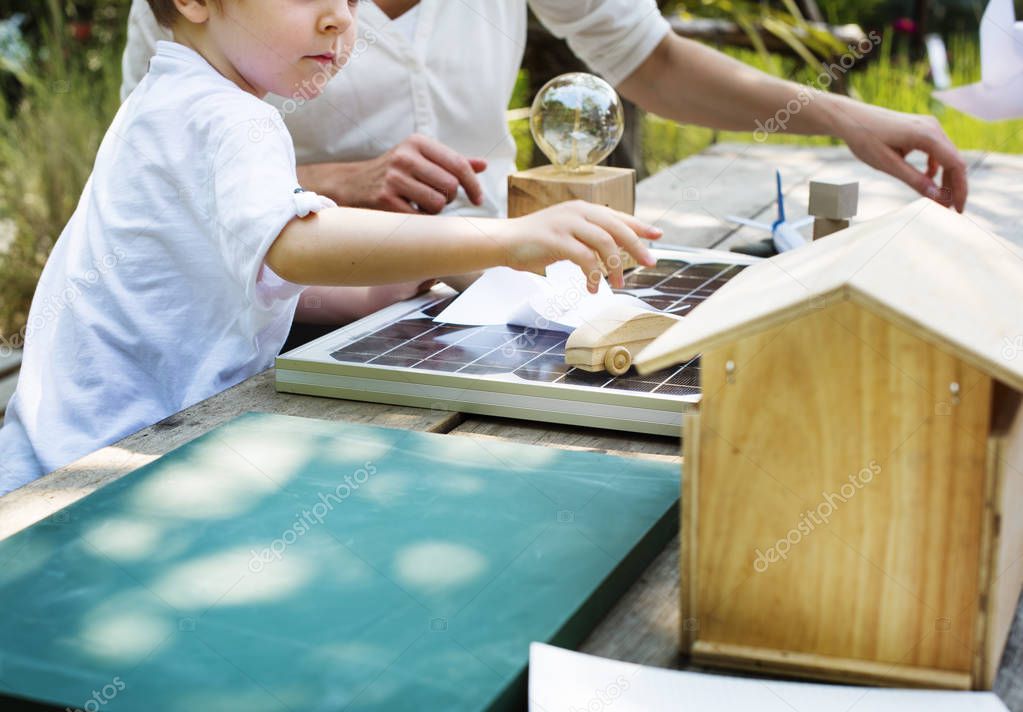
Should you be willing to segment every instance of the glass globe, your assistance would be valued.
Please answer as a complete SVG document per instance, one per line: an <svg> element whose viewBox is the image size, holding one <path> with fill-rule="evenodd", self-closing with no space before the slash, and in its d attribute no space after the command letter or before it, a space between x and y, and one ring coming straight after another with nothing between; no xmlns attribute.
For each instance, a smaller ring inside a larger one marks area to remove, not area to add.
<svg viewBox="0 0 1023 712"><path fill-rule="evenodd" d="M606 81L588 73L569 73L557 77L548 82L538 93L531 108L530 121L531 132L538 146L554 165L575 172L590 172L614 150L624 133L624 115L620 99L615 91Z"/></svg>

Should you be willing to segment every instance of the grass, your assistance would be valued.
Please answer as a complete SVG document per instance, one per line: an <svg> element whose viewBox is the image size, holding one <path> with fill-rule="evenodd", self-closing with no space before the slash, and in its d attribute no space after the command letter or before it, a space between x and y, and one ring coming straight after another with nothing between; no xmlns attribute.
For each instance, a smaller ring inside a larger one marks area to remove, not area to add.
<svg viewBox="0 0 1023 712"><path fill-rule="evenodd" d="M38 277L51 248L73 212L91 169L97 147L118 105L120 62L120 41L109 41L70 62L67 44L50 41L48 57L37 62L18 106L4 106L0 96L0 336L10 339L23 328ZM897 110L936 114L955 143L961 148L1013 153L1023 152L1023 120L988 124L968 117L932 101L925 63L910 63L890 51L892 43L886 39L872 64L851 76L851 85L863 100ZM752 141L751 134L720 132L693 126L681 126L651 115L645 118L643 159L647 170L652 174L719 141ZM954 86L979 79L979 53L975 37L954 40L950 46ZM762 57L753 51L734 50L728 53L754 66L803 82L813 78L808 70L800 70L794 60ZM532 144L527 121L517 121L510 126L518 147L519 165L527 168L532 157ZM767 140L771 144L830 145L830 138L774 135ZM511 107L528 106L526 76L521 74Z"/></svg>
<svg viewBox="0 0 1023 712"><path fill-rule="evenodd" d="M92 168L95 153L119 103L120 53L104 49L78 64L66 62L58 50L50 50L50 59L38 66L38 72L30 77L18 106L6 106L0 94L0 334L14 342L24 326L30 301L46 258L74 210Z"/></svg>

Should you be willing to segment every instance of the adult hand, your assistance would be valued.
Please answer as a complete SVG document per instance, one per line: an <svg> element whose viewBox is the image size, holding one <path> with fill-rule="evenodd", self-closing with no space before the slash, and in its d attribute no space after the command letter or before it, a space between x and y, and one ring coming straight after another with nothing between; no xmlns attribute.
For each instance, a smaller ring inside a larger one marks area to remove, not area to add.
<svg viewBox="0 0 1023 712"><path fill-rule="evenodd" d="M960 212L964 210L968 191L966 163L934 116L905 114L857 102L843 102L842 117L837 134L862 161L903 181L919 193ZM913 150L920 150L928 156L927 170L922 172L904 160ZM934 180L941 169L940 189Z"/></svg>
<svg viewBox="0 0 1023 712"><path fill-rule="evenodd" d="M339 205L407 213L437 214L456 198L459 188L464 189L470 201L477 205L483 204L483 191L476 174L486 170L487 162L480 158L468 158L431 138L416 133L376 159L353 163L328 163L299 166L298 175L303 187L333 198Z"/></svg>

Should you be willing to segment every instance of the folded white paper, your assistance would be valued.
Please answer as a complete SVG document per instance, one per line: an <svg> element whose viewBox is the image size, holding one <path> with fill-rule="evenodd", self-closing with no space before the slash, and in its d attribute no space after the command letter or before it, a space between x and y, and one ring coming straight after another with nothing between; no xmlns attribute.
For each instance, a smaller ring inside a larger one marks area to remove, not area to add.
<svg viewBox="0 0 1023 712"><path fill-rule="evenodd" d="M954 108L982 119L991 121L1023 117L1023 22L1016 21L1013 0L990 0L980 23L980 39L982 82L932 93L934 97Z"/></svg>
<svg viewBox="0 0 1023 712"><path fill-rule="evenodd" d="M511 325L569 333L611 303L620 303L650 310L650 306L635 297L613 293L605 279L601 278L597 294L590 294L586 287L586 279L581 269L572 262L562 261L548 266L545 277L504 267L489 269L434 319L438 322L463 325Z"/></svg>
<svg viewBox="0 0 1023 712"><path fill-rule="evenodd" d="M648 667L578 653L535 642L530 647L529 678L529 709L533 712L564 712L594 710L612 710L616 712L657 712L661 711L716 712L723 710L766 712L926 712L1007 712L1007 708L994 693L952 692L811 684L705 674Z"/></svg>

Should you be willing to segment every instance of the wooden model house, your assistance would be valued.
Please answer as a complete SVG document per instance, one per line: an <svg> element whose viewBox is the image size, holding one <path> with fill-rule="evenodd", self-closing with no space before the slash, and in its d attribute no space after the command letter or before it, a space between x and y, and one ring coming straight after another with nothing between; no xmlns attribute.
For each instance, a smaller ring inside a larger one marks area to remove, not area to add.
<svg viewBox="0 0 1023 712"><path fill-rule="evenodd" d="M922 199L880 219L862 223L749 268L639 354L638 369L645 373L701 355L702 401L685 423L681 573L682 651L701 663L844 681L951 688L990 688L1023 583L1023 280L1023 250L977 226L971 219Z"/></svg>

